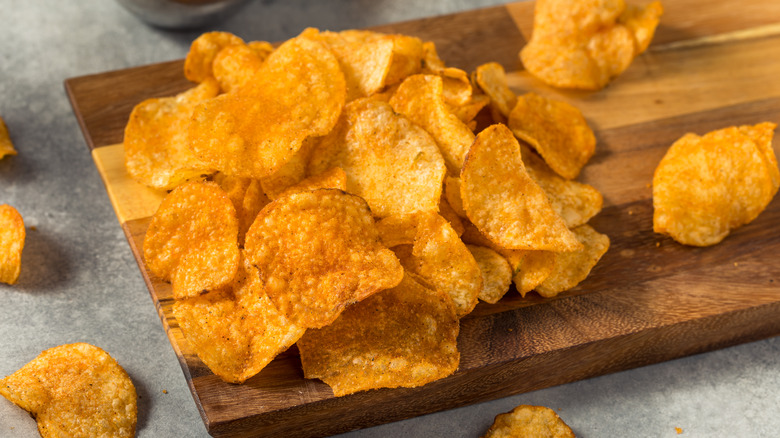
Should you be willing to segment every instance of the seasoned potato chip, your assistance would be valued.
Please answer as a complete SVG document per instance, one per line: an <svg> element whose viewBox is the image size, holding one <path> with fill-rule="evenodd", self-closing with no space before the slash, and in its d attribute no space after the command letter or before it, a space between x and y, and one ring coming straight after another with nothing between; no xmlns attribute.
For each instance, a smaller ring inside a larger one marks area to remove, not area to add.
<svg viewBox="0 0 780 438"><path fill-rule="evenodd" d="M26 231L22 216L19 213L15 208L6 204L0 205L0 282L10 284L15 284L18 279L21 269L21 258L26 236Z"/></svg>
<svg viewBox="0 0 780 438"><path fill-rule="evenodd" d="M677 140L669 149L656 169L653 180L654 231L669 235L677 241L686 245L705 246L714 245L723 239L734 229L752 221L765 209L777 191L778 172L776 159L770 143L776 124L768 122L753 126L731 127L711 132L701 137L690 133Z"/></svg>
<svg viewBox="0 0 780 438"><path fill-rule="evenodd" d="M133 383L123 368L102 349L85 343L73 343L48 349L14 373L0 380L0 394L35 417L41 437L135 437L137 418L137 395Z"/></svg>
<svg viewBox="0 0 780 438"><path fill-rule="evenodd" d="M484 94L474 94L468 102L462 105L455 106L447 104L449 111L454 114L473 131L473 127L468 124L473 123L475 118L479 113L480 111L490 103L490 98Z"/></svg>
<svg viewBox="0 0 780 438"><path fill-rule="evenodd" d="M189 149L186 131L196 105L216 96L219 91L219 85L212 79L205 79L200 85L174 97L154 98L145 100L134 107L124 131L125 166L130 176L137 182L156 189L169 190L185 182L213 172L208 165L204 163Z"/></svg>
<svg viewBox="0 0 780 438"><path fill-rule="evenodd" d="M425 54L422 41L416 37L397 34L393 34L393 55L390 68L385 79L385 84L389 86L399 83L409 76L419 73L422 67L422 61Z"/></svg>
<svg viewBox="0 0 780 438"><path fill-rule="evenodd" d="M375 216L382 217L412 213L418 211L437 211L442 189L442 184L446 171L444 160L433 138L421 128L405 117L395 113L388 103L371 99L361 99L347 104L337 125L331 133L323 138L312 154L308 172L315 175L334 166L342 168L347 176L347 191L365 199Z"/></svg>
<svg viewBox="0 0 780 438"><path fill-rule="evenodd" d="M243 246L245 235L260 210L266 205L271 202L263 191L259 180L247 178L229 176L219 172L213 176L213 180L224 190L234 206L238 220L238 240L239 246Z"/></svg>
<svg viewBox="0 0 780 438"><path fill-rule="evenodd" d="M272 175L296 154L307 137L324 135L335 125L345 101L346 85L336 58L324 44L309 37L300 36L287 41L269 55L252 81L235 92L224 94L204 102L195 109L188 131L189 145L196 155L213 168L235 176L262 178Z"/></svg>
<svg viewBox="0 0 780 438"><path fill-rule="evenodd" d="M258 52L254 50L245 44L235 44L223 48L219 51L213 60L212 64L213 76L219 84L220 88L225 92L229 92L242 86L252 81L258 73L265 58L258 55Z"/></svg>
<svg viewBox="0 0 780 438"><path fill-rule="evenodd" d="M508 126L517 137L527 142L536 149L551 169L563 177L569 179L573 179L577 177L581 169L594 154L596 141L595 135L578 109L564 102L545 98L533 93L527 93L519 98L509 117Z"/></svg>
<svg viewBox="0 0 780 438"><path fill-rule="evenodd" d="M443 88L442 95L445 102L451 105L456 106L464 105L470 101L473 93L471 82L467 73L460 69L446 66L445 64L439 57L433 42L424 42L423 47L424 53L422 74L432 74L440 76L443 82Z"/></svg>
<svg viewBox="0 0 780 438"><path fill-rule="evenodd" d="M551 205L557 214L563 218L568 228L573 228L586 223L601 210L603 203L603 198L600 192L593 187L576 181L564 179L550 169L544 161L525 145L521 144L521 154L528 175L542 188L547 195Z"/></svg>
<svg viewBox="0 0 780 438"><path fill-rule="evenodd" d="M565 424L555 412L547 407L526 405L519 405L510 412L496 416L494 423L481 438L515 438L519 437L530 438L575 438L575 435L569 426Z"/></svg>
<svg viewBox="0 0 780 438"><path fill-rule="evenodd" d="M471 312L476 305L483 286L482 275L479 264L447 220L434 212L419 213L415 239L411 253L405 252L405 248L393 247L405 269L423 278L426 283L449 294L455 304L458 316L462 317Z"/></svg>
<svg viewBox="0 0 780 438"><path fill-rule="evenodd" d="M315 176L309 177L294 185L287 188L279 197L286 196L293 193L307 191L311 191L319 189L338 189L343 191L347 191L347 176L343 169L338 167L334 167Z"/></svg>
<svg viewBox="0 0 780 438"><path fill-rule="evenodd" d="M529 292L533 290L551 276L556 266L556 262L558 253L547 251L537 251L530 250L524 251L516 258L517 262L512 281L523 298Z"/></svg>
<svg viewBox="0 0 780 438"><path fill-rule="evenodd" d="M467 214L463 208L463 204L461 196L461 181L460 177L447 176L445 179L444 194L449 204L458 215L463 218L467 218Z"/></svg>
<svg viewBox="0 0 780 438"><path fill-rule="evenodd" d="M451 207L443 193L439 203L439 213L442 217L448 221L459 237L464 233L465 227L461 218L455 210Z"/></svg>
<svg viewBox="0 0 780 438"><path fill-rule="evenodd" d="M308 330L298 343L305 377L321 379L330 386L337 397L360 391L379 388L416 387L453 374L460 362L456 339L459 331L459 324L452 301L445 293L425 287L406 274L399 285L391 289L380 292L346 309L334 323L324 328Z"/></svg>
<svg viewBox="0 0 780 438"><path fill-rule="evenodd" d="M208 78L213 78L213 71L212 67L214 59L221 50L227 46L244 44L244 41L239 37L227 32L209 32L201 35L194 40L185 59L184 68L184 76L191 81L198 83L202 82Z"/></svg>
<svg viewBox="0 0 780 438"><path fill-rule="evenodd" d="M317 143L317 139L310 137L304 140L299 150L280 168L270 175L260 179L263 190L270 199L276 199L289 188L302 182L306 176L307 165L311 154Z"/></svg>
<svg viewBox="0 0 780 438"><path fill-rule="evenodd" d="M173 312L185 338L199 357L212 372L227 382L241 383L258 373L275 357L296 342L305 331L293 325L277 311L264 292L255 268L243 263L232 285L224 288L211 291L197 297L175 301Z"/></svg>
<svg viewBox="0 0 780 438"><path fill-rule="evenodd" d="M495 251L487 247L471 245L466 245L478 264L482 273L483 285L482 289L478 296L480 300L493 304L499 301L508 291L512 282L512 268L504 257Z"/></svg>
<svg viewBox="0 0 780 438"><path fill-rule="evenodd" d="M178 187L165 197L151 221L144 240L143 251L146 265L152 274L172 283L173 296L177 299L196 296L205 291L219 288L230 284L236 274L239 262L238 236L238 222L234 206L223 190L214 182L191 182Z"/></svg>
<svg viewBox="0 0 780 438"><path fill-rule="evenodd" d="M609 248L610 242L608 236L599 233L586 224L572 230L585 249L578 251L557 253L554 271L535 289L542 297L553 297L562 292L573 288L585 279L598 261Z"/></svg>
<svg viewBox="0 0 780 438"><path fill-rule="evenodd" d="M542 189L527 175L521 159L519 143L505 125L497 124L486 129L478 135L466 158L461 175L461 196L465 212L472 223L489 239L504 248L562 251L572 251L582 248L575 237L566 226L563 220L555 213Z"/></svg>
<svg viewBox="0 0 780 438"><path fill-rule="evenodd" d="M382 246L369 208L361 198L334 189L322 189L314 191L295 193L272 202L261 211L246 236L245 252L248 261L258 268L266 292L273 303L293 324L302 328L319 328L333 322L347 305L360 301L379 291L396 286L403 276L403 270L398 260L391 251Z"/></svg>
<svg viewBox="0 0 780 438"><path fill-rule="evenodd" d="M535 6L533 33L529 42L520 52L520 57L526 69L532 74L546 83L557 87L593 90L603 88L610 80L623 72L637 55L648 46L663 9L658 0L643 8L634 7L627 9L624 0L538 0Z"/></svg>
<svg viewBox="0 0 780 438"><path fill-rule="evenodd" d="M416 214L396 215L386 217L378 221L376 224L379 235L382 242L386 247L391 248L400 245L412 245L416 236L419 221L421 213Z"/></svg>
<svg viewBox="0 0 780 438"><path fill-rule="evenodd" d="M251 41L246 45L254 51L257 56L264 60L269 56L271 52L273 52L274 48L272 44L266 41Z"/></svg>
<svg viewBox="0 0 780 438"><path fill-rule="evenodd" d="M9 133L6 125L2 118L0 118L0 159L7 155L16 155L17 153L11 141Z"/></svg>
<svg viewBox="0 0 780 438"><path fill-rule="evenodd" d="M503 66L495 62L490 62L477 67L475 76L477 84L489 97L491 102L504 117L508 118L510 113L517 103L517 95L509 88Z"/></svg>
<svg viewBox="0 0 780 438"><path fill-rule="evenodd" d="M449 111L443 99L443 83L441 77L433 75L413 75L404 80L390 100L390 104L395 111L404 115L416 124L424 128L435 140L450 172L458 175L468 149L474 141L474 134L457 116Z"/></svg>

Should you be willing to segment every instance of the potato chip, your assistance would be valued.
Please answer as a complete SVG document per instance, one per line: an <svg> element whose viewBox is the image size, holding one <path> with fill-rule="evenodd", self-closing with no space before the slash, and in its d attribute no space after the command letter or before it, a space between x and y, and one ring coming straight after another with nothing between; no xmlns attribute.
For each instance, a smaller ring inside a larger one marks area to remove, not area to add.
<svg viewBox="0 0 780 438"><path fill-rule="evenodd" d="M383 88L393 59L394 37L376 32L361 30L346 30L339 32L323 32L319 33L320 40L326 43L338 59L347 84L347 101L370 96Z"/></svg>
<svg viewBox="0 0 780 438"><path fill-rule="evenodd" d="M447 106L450 112L454 114L473 131L474 129L468 124L472 123L481 110L490 103L490 98L483 94L474 94L468 102L462 105L455 106L448 104Z"/></svg>
<svg viewBox="0 0 780 438"><path fill-rule="evenodd" d="M455 372L459 363L459 353L457 349L458 321L452 301L445 293L425 287L406 274L400 284L391 289L380 292L346 309L334 323L326 327L307 331L298 343L305 378L320 378L332 388L334 395L338 397L361 391L380 388L417 387L448 376Z"/></svg>
<svg viewBox="0 0 780 438"><path fill-rule="evenodd" d="M505 125L497 124L486 129L478 135L466 158L461 175L461 196L465 212L472 223L489 239L504 248L562 251L573 251L581 248L574 235L569 231L564 222L554 211L542 189L528 175L521 160L519 143Z"/></svg>
<svg viewBox="0 0 780 438"><path fill-rule="evenodd" d="M16 155L17 153L11 141L7 126L6 125L2 118L0 118L0 159L7 155Z"/></svg>
<svg viewBox="0 0 780 438"><path fill-rule="evenodd" d="M465 227L461 218L457 213L450 205L444 195L443 193L439 203L439 214L445 219L449 222L455 232L460 236L464 233Z"/></svg>
<svg viewBox="0 0 780 438"><path fill-rule="evenodd" d="M324 44L309 37L300 36L287 41L268 56L253 81L235 92L221 95L196 107L188 129L189 145L196 155L213 168L235 176L262 178L272 175L295 155L307 137L325 135L335 124L345 102L346 84L336 58Z"/></svg>
<svg viewBox="0 0 780 438"><path fill-rule="evenodd" d="M467 73L460 69L446 66L445 64L439 57L433 42L426 42L422 44L424 52L422 73L427 74L432 74L440 76L443 82L443 87L442 96L444 101L449 104L455 106L459 106L464 105L470 101L473 93L471 82Z"/></svg>
<svg viewBox="0 0 780 438"><path fill-rule="evenodd" d="M246 45L254 51L257 56L264 60L275 50L272 44L266 41L251 41Z"/></svg>
<svg viewBox="0 0 780 438"><path fill-rule="evenodd" d="M495 62L490 62L477 67L475 73L475 78L478 85L489 97L492 105L494 105L503 117L508 118L510 113L517 103L517 95L509 88L506 77L505 71L502 65Z"/></svg>
<svg viewBox="0 0 780 438"><path fill-rule="evenodd" d="M526 69L545 83L558 87L592 90L603 88L610 80L619 75L628 67L634 58L648 46L663 9L658 1L643 8L627 8L624 0L584 0L573 2L569 0L539 0L535 6L533 33L529 42L520 52L520 57Z"/></svg>
<svg viewBox="0 0 780 438"><path fill-rule="evenodd" d="M238 236L238 222L234 206L223 190L214 182L190 182L178 187L165 197L151 221L144 240L143 251L146 266L153 275L172 283L173 296L177 299L196 296L205 291L219 288L230 284L236 274L239 262Z"/></svg>
<svg viewBox="0 0 780 438"><path fill-rule="evenodd" d="M361 99L347 104L337 125L331 133L323 138L313 152L309 166L309 173L315 175L323 170L336 166L342 168L347 176L347 191L364 198L376 217L407 214L419 211L437 211L446 169L443 158L432 137L405 117L395 113L388 103L371 99Z"/></svg>
<svg viewBox="0 0 780 438"><path fill-rule="evenodd" d="M289 188L303 181L306 176L307 165L311 154L317 143L317 138L310 137L304 140L299 150L280 168L270 175L260 179L263 190L270 199L276 199L285 191Z"/></svg>
<svg viewBox="0 0 780 438"><path fill-rule="evenodd" d="M252 81L258 73L265 58L258 55L258 52L254 50L245 44L234 44L221 49L214 58L212 64L213 76L219 84L220 88L225 92L229 92L238 88Z"/></svg>
<svg viewBox="0 0 780 438"><path fill-rule="evenodd" d="M467 214L463 208L463 204L461 196L461 180L459 177L447 176L445 179L444 194L449 204L458 215L463 218L467 218Z"/></svg>
<svg viewBox="0 0 780 438"><path fill-rule="evenodd" d="M360 301L379 291L396 286L403 276L403 269L392 252L381 245L377 230L367 204L360 198L334 189L322 189L314 191L295 193L272 202L261 211L246 236L245 252L248 261L258 268L266 292L273 303L293 324L302 328L319 328L333 322L347 305Z"/></svg>
<svg viewBox="0 0 780 438"><path fill-rule="evenodd" d="M241 209L237 209L237 214L239 222L239 232L238 239L240 246L244 245L246 234L258 214L271 200L267 197L263 191L259 180L252 180L247 188L242 201Z"/></svg>
<svg viewBox="0 0 780 438"><path fill-rule="evenodd" d="M586 223L594 216L600 212L603 204L603 198L600 192L590 185L564 179L550 169L545 162L528 147L521 143L521 154L528 175L542 188L547 195L551 205L556 213L563 218L568 228L573 228Z"/></svg>
<svg viewBox="0 0 780 438"><path fill-rule="evenodd" d="M6 204L0 205L0 282L10 284L15 284L18 279L21 269L21 258L26 236L26 231L22 216L19 213L15 208Z"/></svg>
<svg viewBox="0 0 780 438"><path fill-rule="evenodd" d="M185 182L214 172L189 149L186 131L196 105L216 96L219 91L219 85L212 79L205 79L200 85L176 96L148 99L135 106L130 116L124 132L125 166L129 175L137 182L156 189L169 190Z"/></svg>
<svg viewBox="0 0 780 438"><path fill-rule="evenodd" d="M677 140L669 149L656 169L653 180L654 232L667 234L680 243L697 246L707 246L717 244L733 230L754 220L767 206L777 191L777 162L771 146L771 140L776 124L768 122L753 126L730 127L708 133L701 137L690 133Z"/></svg>
<svg viewBox="0 0 780 438"><path fill-rule="evenodd" d="M533 93L527 93L519 98L509 117L508 126L516 136L534 147L551 169L566 179L573 179L577 177L581 169L594 154L596 142L595 135L578 109L564 102L545 98Z"/></svg>
<svg viewBox="0 0 780 438"><path fill-rule="evenodd" d="M49 348L14 373L0 380L0 394L29 413L36 419L39 432L43 437L134 437L137 421L137 396L135 387L124 369L102 349L85 343L75 343Z"/></svg>
<svg viewBox="0 0 780 438"><path fill-rule="evenodd" d="M398 84L409 76L420 73L422 66L422 60L425 54L422 41L416 37L406 35L392 34L393 42L393 55L390 68L385 79L385 84L388 86Z"/></svg>
<svg viewBox="0 0 780 438"><path fill-rule="evenodd" d="M607 235L599 233L587 224L573 229L572 231L583 246L583 250L571 252L556 253L555 267L553 271L535 290L543 297L553 297L562 292L573 288L583 281L610 246L610 241Z"/></svg>
<svg viewBox="0 0 780 438"><path fill-rule="evenodd" d="M514 438L518 437L531 438L575 438L575 434L554 411L546 407L526 405L519 405L510 412L497 415L492 426L481 438Z"/></svg>
<svg viewBox="0 0 780 438"><path fill-rule="evenodd" d="M449 171L455 174L459 173L465 156L474 140L474 134L458 117L449 111L443 99L443 83L441 77L433 75L414 75L407 78L395 92L390 100L390 104L396 112L403 114L416 124L424 128L435 140L440 150Z"/></svg>
<svg viewBox="0 0 780 438"><path fill-rule="evenodd" d="M419 213L416 235L411 253L405 252L405 248L393 247L405 269L423 278L426 283L449 294L455 304L458 316L462 317L471 312L476 305L483 286L481 270L474 257L446 219L435 213Z"/></svg>
<svg viewBox="0 0 780 438"><path fill-rule="evenodd" d="M483 286L478 296L480 300L493 304L499 301L508 291L512 282L512 268L504 257L495 251L487 247L471 245L466 245L469 250L476 260L482 274Z"/></svg>
<svg viewBox="0 0 780 438"><path fill-rule="evenodd" d="M323 189L338 189L343 191L347 191L347 176L343 169L338 167L334 167L315 176L309 177L294 185L287 188L279 197L286 196L293 193Z"/></svg>
<svg viewBox="0 0 780 438"><path fill-rule="evenodd" d="M194 40L185 59L184 68L184 76L192 82L200 83L209 78L213 78L213 71L212 67L214 59L221 50L227 46L244 44L244 41L239 37L227 32L209 32L201 35Z"/></svg>
<svg viewBox="0 0 780 438"><path fill-rule="evenodd" d="M241 383L260 372L271 360L296 342L303 334L304 330L293 325L278 312L264 292L255 268L243 264L232 285L227 287L211 291L197 297L176 301L173 306L173 313L188 343L210 370L225 381L233 383Z"/></svg>
<svg viewBox="0 0 780 438"><path fill-rule="evenodd" d="M377 228L381 241L386 247L391 248L400 245L413 245L417 232L420 214L394 215L383 218L376 223Z"/></svg>

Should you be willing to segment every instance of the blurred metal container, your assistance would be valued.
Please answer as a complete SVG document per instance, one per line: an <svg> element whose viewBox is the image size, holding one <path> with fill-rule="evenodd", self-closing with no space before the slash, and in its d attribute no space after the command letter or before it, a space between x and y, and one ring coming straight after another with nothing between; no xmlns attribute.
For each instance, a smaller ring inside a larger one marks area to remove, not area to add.
<svg viewBox="0 0 780 438"><path fill-rule="evenodd" d="M249 0L117 0L120 5L149 24L157 27L169 29L193 29L212 24L224 19L238 11Z"/></svg>

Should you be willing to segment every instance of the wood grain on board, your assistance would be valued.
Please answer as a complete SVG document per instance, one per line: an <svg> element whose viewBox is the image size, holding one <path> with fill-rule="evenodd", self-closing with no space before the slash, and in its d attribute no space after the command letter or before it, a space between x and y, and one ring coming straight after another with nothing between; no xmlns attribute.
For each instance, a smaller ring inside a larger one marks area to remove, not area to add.
<svg viewBox="0 0 780 438"><path fill-rule="evenodd" d="M469 70L484 62L498 61L507 69L509 83L518 94L531 91L570 102L581 109L598 136L597 152L579 178L603 192L606 207L590 224L610 237L613 245L588 278L576 288L551 300L531 294L524 299L513 291L496 305L481 304L461 322L459 345L462 360L456 374L420 388L374 390L336 398L324 382L304 379L294 346L241 386L224 383L210 372L188 346L171 312L171 286L148 275L142 260L142 241L152 213L164 194L137 185L124 173L121 144L124 126L134 105L147 98L175 94L193 85L183 78L181 60L70 79L65 86L96 164L184 372L207 428L213 436L324 436L614 372L780 334L780 200L775 199L754 222L735 231L720 244L707 248L685 247L652 232L651 178L656 165L672 142L687 132L703 133L731 125L780 120L780 3L773 0L715 2L708 0L676 0L668 3L653 44L625 73L600 92L556 91L523 72L516 55L531 33L533 3L521 2L499 7L382 26L376 30L416 35L436 42L439 53L446 63Z"/></svg>

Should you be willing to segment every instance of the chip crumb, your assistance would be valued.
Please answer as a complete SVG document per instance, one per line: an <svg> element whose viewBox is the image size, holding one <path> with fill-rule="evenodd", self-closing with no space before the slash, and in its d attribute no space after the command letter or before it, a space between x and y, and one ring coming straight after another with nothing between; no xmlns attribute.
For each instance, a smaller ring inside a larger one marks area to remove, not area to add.
<svg viewBox="0 0 780 438"><path fill-rule="evenodd" d="M163 394L168 394L168 391L165 389L162 390Z"/></svg>
<svg viewBox="0 0 780 438"><path fill-rule="evenodd" d="M733 266L734 264L734 267L736 267L738 266L738 262L734 262Z"/></svg>
<svg viewBox="0 0 780 438"><path fill-rule="evenodd" d="M683 430L679 427L675 427L675 430L677 434L682 434L683 432Z"/></svg>
<svg viewBox="0 0 780 438"><path fill-rule="evenodd" d="M635 213L631 210L629 210L628 213L628 215L632 215Z"/></svg>
<svg viewBox="0 0 780 438"><path fill-rule="evenodd" d="M660 247L660 242L657 241L655 245L656 247Z"/></svg>

